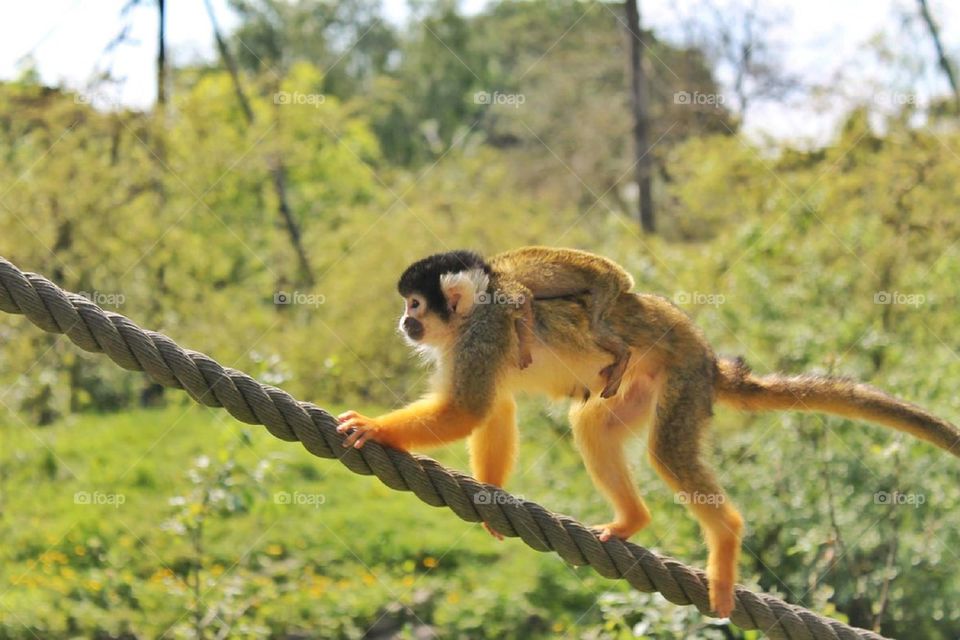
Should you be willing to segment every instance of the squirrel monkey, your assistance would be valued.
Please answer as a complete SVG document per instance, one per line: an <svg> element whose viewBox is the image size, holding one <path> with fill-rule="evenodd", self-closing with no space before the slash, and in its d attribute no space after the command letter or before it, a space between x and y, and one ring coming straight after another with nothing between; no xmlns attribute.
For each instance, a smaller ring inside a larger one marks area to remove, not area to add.
<svg viewBox="0 0 960 640"><path fill-rule="evenodd" d="M524 369L532 360L530 344L533 340L533 300L565 297L578 295L586 307L592 335L600 347L614 356L614 361L600 371L606 382L600 394L604 398L609 398L617 392L630 356L628 344L609 327L605 317L620 294L631 290L635 284L632 276L612 260L580 250L534 246L516 249L495 255L489 261L490 267L501 276L507 302L512 300L518 305L518 317L515 323L519 344L519 366Z"/></svg>
<svg viewBox="0 0 960 640"><path fill-rule="evenodd" d="M704 337L684 313L663 297L621 292L604 316L610 330L624 339L632 353L618 391L609 399L598 398L607 381L597 371L610 356L591 335L590 294L533 300L533 363L522 370L518 365L519 340L514 325L516 310L499 296L511 274L499 272L476 253L459 251L430 256L411 265L402 275L397 286L406 303L399 327L408 342L435 360L436 370L431 393L403 408L372 419L351 410L339 415L345 446L359 447L371 440L402 449L429 447L468 437L472 472L479 481L503 487L514 465L517 446L514 393L532 392L571 398L570 418L575 441L596 487L614 505L614 520L597 528L599 539L628 538L646 526L652 517L632 481L624 451L624 442L648 429L650 463L671 488L680 495L701 526L709 552L707 571L711 608L723 618L732 613L743 520L704 461L703 441L715 402L749 411L780 410L819 411L876 422L912 434L960 457L960 429L915 406L865 384L824 376L754 375L741 360L718 359Z"/></svg>

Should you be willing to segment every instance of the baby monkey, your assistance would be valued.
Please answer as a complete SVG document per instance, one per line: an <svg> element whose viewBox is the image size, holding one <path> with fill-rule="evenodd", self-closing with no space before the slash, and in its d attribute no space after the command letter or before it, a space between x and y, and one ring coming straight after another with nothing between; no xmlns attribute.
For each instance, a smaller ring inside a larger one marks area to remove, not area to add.
<svg viewBox="0 0 960 640"><path fill-rule="evenodd" d="M614 356L614 361L599 372L605 383L600 395L607 399L617 393L630 357L629 347L625 340L612 330L607 320L613 304L622 293L630 292L634 285L634 279L620 265L604 257L574 249L531 246L500 253L490 258L488 262L493 271L500 276L501 290L518 312L514 324L517 335L519 356L518 365L522 370L532 363L531 346L534 339L533 300L576 297L585 305L590 324L590 331L597 345Z"/></svg>

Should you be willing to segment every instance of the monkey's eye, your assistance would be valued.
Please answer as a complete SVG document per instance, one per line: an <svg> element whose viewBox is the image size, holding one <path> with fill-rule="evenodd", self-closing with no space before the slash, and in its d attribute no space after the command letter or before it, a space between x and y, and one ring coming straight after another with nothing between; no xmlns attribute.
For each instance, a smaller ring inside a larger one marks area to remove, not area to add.
<svg viewBox="0 0 960 640"><path fill-rule="evenodd" d="M420 301L417 299L413 299L410 305L412 309L416 309L420 307Z"/></svg>

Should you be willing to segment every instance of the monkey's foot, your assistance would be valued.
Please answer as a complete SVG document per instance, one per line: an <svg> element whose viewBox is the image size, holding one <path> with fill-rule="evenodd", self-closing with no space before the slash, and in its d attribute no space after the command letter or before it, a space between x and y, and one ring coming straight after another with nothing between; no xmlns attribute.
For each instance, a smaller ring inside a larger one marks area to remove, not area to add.
<svg viewBox="0 0 960 640"><path fill-rule="evenodd" d="M374 419L362 415L354 411L348 411L337 416L341 424L336 428L339 433L349 433L342 443L342 447L353 447L359 449L369 440L379 441L378 436L380 429Z"/></svg>
<svg viewBox="0 0 960 640"><path fill-rule="evenodd" d="M615 395L619 388L629 360L629 351L623 356L618 358L611 364L601 369L600 374L606 382L604 387L600 394L602 398L609 398Z"/></svg>
<svg viewBox="0 0 960 640"><path fill-rule="evenodd" d="M504 535L495 530L488 522L482 522L483 526L486 530L489 533L495 538L500 541L504 541Z"/></svg>
<svg viewBox="0 0 960 640"><path fill-rule="evenodd" d="M721 618L728 618L731 614L734 608L734 585L729 582L721 582L709 581L709 590L710 604L713 611Z"/></svg>
<svg viewBox="0 0 960 640"><path fill-rule="evenodd" d="M628 539L646 526L649 521L649 516L645 521L640 519L630 522L623 522L617 521L592 527L597 533L600 541L605 542L613 538L618 538L624 540Z"/></svg>

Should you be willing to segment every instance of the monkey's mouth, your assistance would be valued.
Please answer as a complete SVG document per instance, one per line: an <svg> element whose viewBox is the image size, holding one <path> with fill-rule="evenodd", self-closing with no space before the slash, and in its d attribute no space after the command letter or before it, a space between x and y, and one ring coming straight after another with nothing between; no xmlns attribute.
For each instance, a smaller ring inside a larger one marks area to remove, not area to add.
<svg viewBox="0 0 960 640"><path fill-rule="evenodd" d="M423 339L425 332L424 325L418 320L414 318L406 317L402 323L402 327L408 338L415 341L419 341Z"/></svg>

